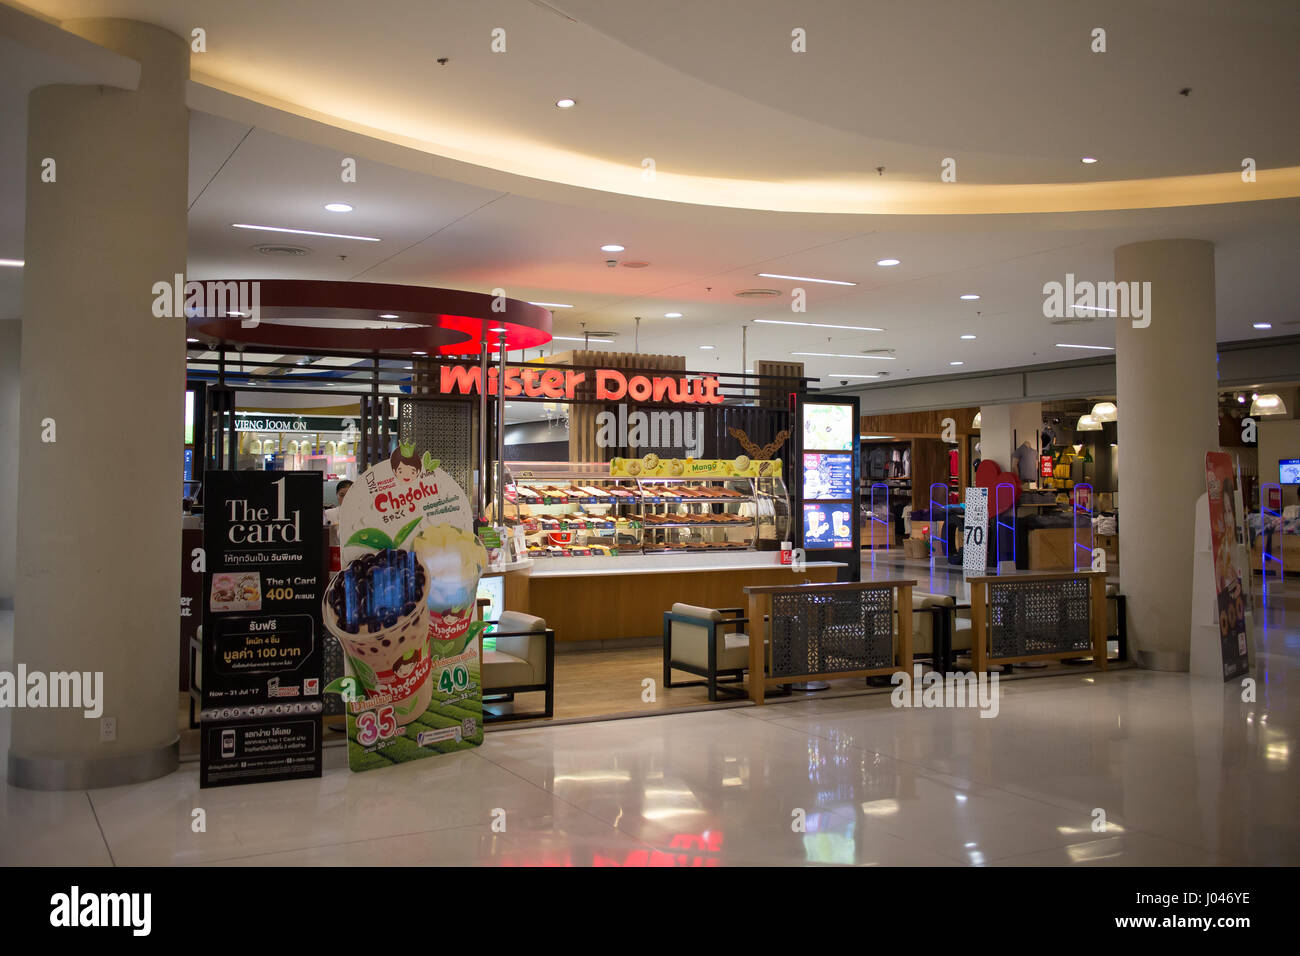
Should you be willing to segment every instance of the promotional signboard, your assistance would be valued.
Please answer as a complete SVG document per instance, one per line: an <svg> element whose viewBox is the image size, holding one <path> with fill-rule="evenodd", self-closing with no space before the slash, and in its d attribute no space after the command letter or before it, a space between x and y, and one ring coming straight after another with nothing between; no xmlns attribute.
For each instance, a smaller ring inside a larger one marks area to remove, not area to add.
<svg viewBox="0 0 1300 956"><path fill-rule="evenodd" d="M777 477L782 476L782 463L781 459L765 460L756 460L744 455L731 459L693 459L661 458L653 453L639 458L615 458L610 461L610 477L650 477L714 478ZM520 472L515 477L529 477L528 473Z"/></svg>
<svg viewBox="0 0 1300 956"><path fill-rule="evenodd" d="M988 489L967 487L965 499L964 536L963 545L963 575L967 578L985 575L987 568L988 536Z"/></svg>
<svg viewBox="0 0 1300 956"><path fill-rule="evenodd" d="M343 646L346 674L326 689L343 695L347 719L349 766L361 772L476 746L484 740L478 635L485 625L474 621L479 580L487 565L487 553L475 535L471 507L463 490L426 450L418 457L414 445L403 445L359 477L340 508L341 569L330 582L322 607L326 629Z"/></svg>
<svg viewBox="0 0 1300 956"><path fill-rule="evenodd" d="M207 787L321 776L320 716L323 712L321 624L323 492L319 472L219 472L205 473L203 636L200 786Z"/></svg>
<svg viewBox="0 0 1300 956"><path fill-rule="evenodd" d="M1206 454L1206 479L1210 513L1210 525L1217 604L1219 635L1225 681L1247 673L1249 669L1246 627L1246 599L1236 557L1237 518L1234 500L1234 470L1231 455L1220 452L1211 452Z"/></svg>

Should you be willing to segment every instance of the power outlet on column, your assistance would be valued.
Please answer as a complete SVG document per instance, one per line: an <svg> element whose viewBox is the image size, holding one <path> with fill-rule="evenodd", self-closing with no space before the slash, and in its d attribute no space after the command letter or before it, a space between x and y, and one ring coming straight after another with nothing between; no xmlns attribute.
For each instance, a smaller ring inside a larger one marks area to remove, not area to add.
<svg viewBox="0 0 1300 956"><path fill-rule="evenodd" d="M100 738L101 742L111 742L116 740L116 732L117 726L115 717L102 717L100 720Z"/></svg>

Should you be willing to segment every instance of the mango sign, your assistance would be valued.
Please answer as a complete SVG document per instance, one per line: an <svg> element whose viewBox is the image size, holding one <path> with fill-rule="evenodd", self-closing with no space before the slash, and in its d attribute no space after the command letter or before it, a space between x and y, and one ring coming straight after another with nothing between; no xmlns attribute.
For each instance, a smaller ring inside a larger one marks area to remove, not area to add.
<svg viewBox="0 0 1300 956"><path fill-rule="evenodd" d="M687 405L714 405L723 403L724 397L718 393L719 383L715 377L699 377L627 375L616 369L599 369L594 372L594 398L599 401L619 401L627 398L633 401ZM564 368L507 367L505 374L505 397L525 397L561 401L574 401L578 387L587 381L588 373ZM482 392L482 368L455 365L441 367L440 390L443 394L473 395ZM498 368L490 368L488 375L488 393L497 394L499 373Z"/></svg>

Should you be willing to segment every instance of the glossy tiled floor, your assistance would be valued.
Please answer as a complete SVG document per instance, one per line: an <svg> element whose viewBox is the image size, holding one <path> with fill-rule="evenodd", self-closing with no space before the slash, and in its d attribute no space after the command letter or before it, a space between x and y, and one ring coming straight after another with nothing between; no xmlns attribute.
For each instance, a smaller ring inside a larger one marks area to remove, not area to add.
<svg viewBox="0 0 1300 956"><path fill-rule="evenodd" d="M859 863L885 865L1300 864L1300 827L1294 818L1300 780L1296 758L1300 705L1290 688L1300 677L1300 588L1284 599L1276 589L1261 620L1258 703L1242 703L1240 686L1136 670L1004 683L999 717L982 720L974 710L893 710L886 697L844 698L490 734L481 749L370 774L350 774L341 749L329 750L324 779L199 792L195 764L151 783L86 793L30 793L6 786L0 793L0 863L177 864L659 864ZM6 667L11 614L0 618L0 653ZM206 810L207 832L191 832L191 811ZM1097 808L1107 816L1104 834L1091 829ZM806 833L792 831L793 813L806 816ZM494 810L504 811L504 833L493 830ZM8 740L8 716L0 712L2 740Z"/></svg>

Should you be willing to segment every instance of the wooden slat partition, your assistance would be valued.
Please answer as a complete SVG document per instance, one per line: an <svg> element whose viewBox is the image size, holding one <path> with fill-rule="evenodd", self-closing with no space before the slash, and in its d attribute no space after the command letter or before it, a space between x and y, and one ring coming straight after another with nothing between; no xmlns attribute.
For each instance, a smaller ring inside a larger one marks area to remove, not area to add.
<svg viewBox="0 0 1300 956"><path fill-rule="evenodd" d="M789 683L816 680L829 680L883 675L901 671L910 675L912 667L912 592L916 580L898 580L746 587L749 640L748 688L751 699L757 706L765 703L765 689ZM771 597L774 593L881 590L894 589L894 609L897 622L896 662L892 667L771 677L766 674L771 651L765 653L770 637Z"/></svg>
<svg viewBox="0 0 1300 956"><path fill-rule="evenodd" d="M965 579L971 586L972 654L972 667L976 674L983 673L989 665L1013 664L1028 661L1062 660L1087 656L1089 652L1078 650L1008 657L991 657L990 649L989 587L994 584L1008 585L1074 579L1087 579L1089 586L1089 634L1093 661L1103 671L1108 669L1106 595L1106 573L1101 571L1081 571L1077 572L1042 572L1025 574L980 576Z"/></svg>

